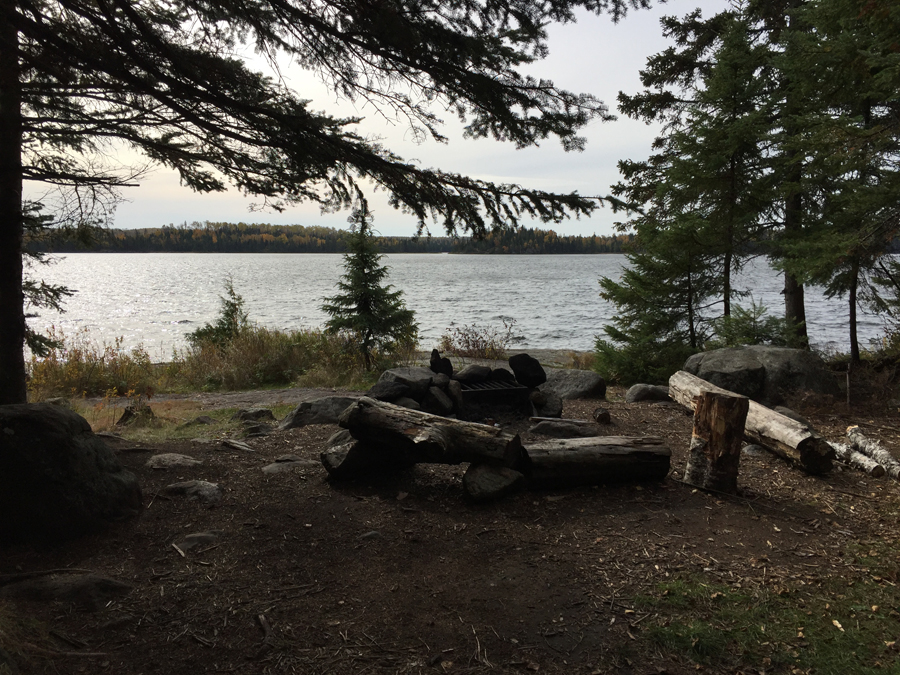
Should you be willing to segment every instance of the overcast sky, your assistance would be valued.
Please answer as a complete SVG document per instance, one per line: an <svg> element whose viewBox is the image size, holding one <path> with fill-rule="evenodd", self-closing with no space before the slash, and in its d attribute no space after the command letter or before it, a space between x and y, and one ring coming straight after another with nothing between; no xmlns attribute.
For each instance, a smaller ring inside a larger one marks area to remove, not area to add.
<svg viewBox="0 0 900 675"><path fill-rule="evenodd" d="M413 143L404 127L388 125L371 110L339 102L323 87L304 75L292 75L291 83L302 97L312 99L311 107L338 115L366 117L359 132L383 136L385 145L405 159L417 159L422 165L465 174L492 181L517 183L530 187L561 192L577 191L583 195L605 195L618 179L616 164L622 158L641 159L646 157L657 129L621 116L614 122L594 122L583 132L589 143L582 153L567 153L551 138L538 147L522 150L490 140L462 140L458 123L450 116L445 131L450 143L443 145L430 140L420 145ZM635 93L641 89L638 74L648 56L664 49L667 43L662 37L658 19L665 15L683 15L700 6L706 16L726 8L727 0L672 0L649 11L633 11L617 25L607 16L584 15L576 24L550 26L550 57L528 70L535 76L551 79L562 89L595 94L615 112L617 92ZM261 222L346 227L347 213L321 215L316 205L299 206L282 213L248 211L252 201L235 192L198 195L179 185L177 173L157 170L143 180L140 186L123 192L127 201L118 208L114 226L122 228L152 227L196 221ZM376 229L384 235L412 235L415 228L414 219L390 209L383 194L371 196ZM611 234L613 222L621 217L604 208L591 219L569 220L553 228L562 234ZM435 236L444 233L433 228Z"/></svg>

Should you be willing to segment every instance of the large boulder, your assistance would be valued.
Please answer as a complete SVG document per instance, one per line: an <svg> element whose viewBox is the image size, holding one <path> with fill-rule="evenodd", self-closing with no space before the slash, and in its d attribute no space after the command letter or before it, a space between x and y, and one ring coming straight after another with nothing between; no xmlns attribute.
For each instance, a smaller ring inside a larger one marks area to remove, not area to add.
<svg viewBox="0 0 900 675"><path fill-rule="evenodd" d="M550 368L546 372L547 380L539 389L553 389L563 400L569 400L585 398L605 398L606 390L606 383L603 377L592 371L573 369Z"/></svg>
<svg viewBox="0 0 900 675"><path fill-rule="evenodd" d="M63 407L43 404L0 405L0 542L23 541L51 544L96 530L109 522L137 515L142 507L141 489L134 474L124 469L108 446L92 432L89 423L76 413Z"/></svg>
<svg viewBox="0 0 900 675"><path fill-rule="evenodd" d="M329 396L302 402L278 424L278 429L285 430L315 424L336 424L342 412L356 401L356 397L334 396Z"/></svg>
<svg viewBox="0 0 900 675"><path fill-rule="evenodd" d="M689 358L684 366L684 370L727 390L746 396L764 405L771 407L784 404L788 397L808 391L816 395L837 397L840 393L836 380L819 356L808 351L781 347L760 346L725 348L697 354Z"/></svg>
<svg viewBox="0 0 900 675"><path fill-rule="evenodd" d="M408 397L418 400L426 394L430 386L432 386L435 373L429 367L399 367L390 369L383 372L378 381L398 382L409 387Z"/></svg>

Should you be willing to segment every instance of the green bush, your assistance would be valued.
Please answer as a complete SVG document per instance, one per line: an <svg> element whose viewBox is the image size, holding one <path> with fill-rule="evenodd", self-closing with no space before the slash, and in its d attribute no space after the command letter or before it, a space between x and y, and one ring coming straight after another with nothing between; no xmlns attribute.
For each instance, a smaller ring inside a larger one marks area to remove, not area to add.
<svg viewBox="0 0 900 675"><path fill-rule="evenodd" d="M448 328L442 337L438 348L443 353L458 357L478 358L498 360L507 359L507 353L514 340L513 331L516 323L514 319L502 319L502 329L492 325L481 327L475 324L452 328Z"/></svg>
<svg viewBox="0 0 900 675"><path fill-rule="evenodd" d="M222 348L235 339L249 327L248 315L244 308L244 300L234 289L232 277L227 277L224 282L226 295L220 297L221 304L219 317L214 324L208 324L186 335L187 339L192 346L212 345L218 348Z"/></svg>
<svg viewBox="0 0 900 675"><path fill-rule="evenodd" d="M751 299L750 308L735 306L730 316L723 316L713 322L714 337L707 343L706 349L752 345L767 345L791 347L799 345L798 326L783 317L767 316L768 308L761 303L757 303Z"/></svg>
<svg viewBox="0 0 900 675"><path fill-rule="evenodd" d="M630 385L636 383L665 384L671 375L682 368L688 357L698 351L681 342L661 342L648 339L640 341L636 340L623 344L617 344L598 336L595 340L595 349L593 367L607 382L625 385Z"/></svg>

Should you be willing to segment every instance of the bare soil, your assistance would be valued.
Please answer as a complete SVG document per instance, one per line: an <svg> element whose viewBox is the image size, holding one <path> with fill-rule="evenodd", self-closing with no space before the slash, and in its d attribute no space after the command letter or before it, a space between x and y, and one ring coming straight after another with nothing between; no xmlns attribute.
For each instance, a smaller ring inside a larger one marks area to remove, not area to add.
<svg viewBox="0 0 900 675"><path fill-rule="evenodd" d="M317 465L268 476L260 468L287 453L315 461L335 426L317 425L247 440L253 452L230 449L207 427L206 439L135 448L133 442L111 441L123 463L140 477L146 501L142 517L52 550L12 549L0 558L0 574L71 568L106 575L135 585L132 593L93 612L62 603L21 603L18 610L52 628L53 653L34 655L29 672L197 675L201 673L694 673L699 666L658 649L643 630L660 617L635 609L634 598L683 575L703 574L713 583L776 588L792 580L867 575L847 551L884 538L895 539L900 492L896 482L838 469L824 478L810 477L766 453L742 458L739 497L700 492L680 482L692 426L692 415L675 404L624 403L622 389L611 388L607 400L567 401L563 417L587 419L598 405L610 409L613 421L604 434L664 437L673 451L671 475L662 483L603 486L552 492L522 492L487 506L470 503L461 487L463 468L421 465L401 473L332 484ZM840 440L847 425L863 423L867 434L893 449L900 445L900 419L895 408L834 406L802 410L827 439ZM158 493L167 484L194 479L216 482L224 489L224 498L213 508ZM310 391L241 393L241 400L208 397L205 406L255 406L310 397ZM185 453L203 462L189 469L153 470L144 467L148 457L161 452ZM172 545L186 534L218 531L216 542L183 553ZM746 664L749 672L763 672L761 664ZM525 422L517 428L530 441Z"/></svg>

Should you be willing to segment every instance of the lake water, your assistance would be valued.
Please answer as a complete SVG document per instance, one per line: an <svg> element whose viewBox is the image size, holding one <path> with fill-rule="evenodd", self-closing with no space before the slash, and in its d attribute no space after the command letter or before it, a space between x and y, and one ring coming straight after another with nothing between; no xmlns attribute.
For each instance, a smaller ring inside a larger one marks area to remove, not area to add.
<svg viewBox="0 0 900 675"><path fill-rule="evenodd" d="M68 335L86 328L95 341L111 343L120 336L126 348L143 344L153 358L166 359L174 348L184 346L184 334L216 318L225 277L231 275L236 291L244 297L251 321L270 328L288 329L321 327L327 317L319 308L324 297L335 294L335 284L343 272L343 256L336 254L126 254L83 253L64 255L56 264L36 271L48 282L65 284L79 292L67 301L65 314L46 312L29 323L39 331L54 325ZM573 255L491 256L430 254L385 255L385 262L390 268L390 283L403 292L407 305L417 313L424 350L433 347L448 327L475 324L500 326L502 318L513 319L521 348L592 350L594 338L612 318L613 307L598 297L598 278L604 276L618 278L626 258L621 255ZM817 345L848 349L846 300L826 300L818 289L807 289L807 308L810 338ZM775 314L783 312L782 279L762 260L748 266L735 286L748 289ZM862 345L884 333L881 319L864 315L859 324Z"/></svg>

